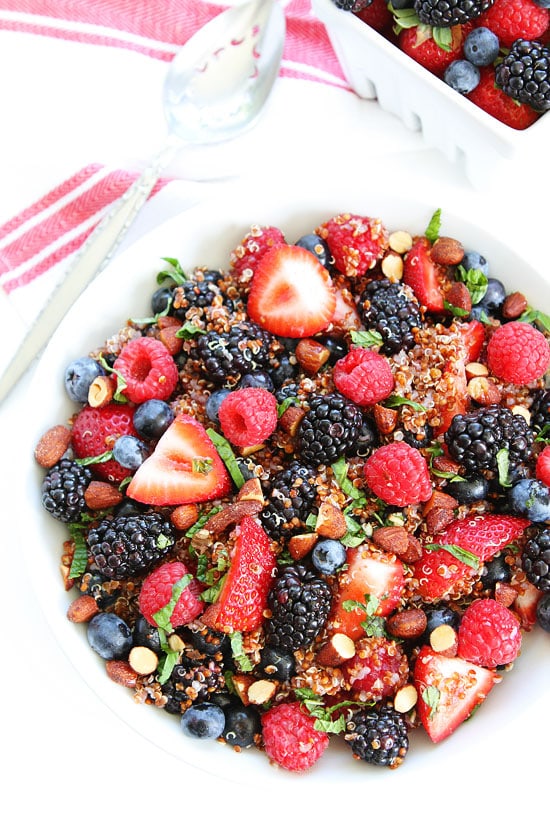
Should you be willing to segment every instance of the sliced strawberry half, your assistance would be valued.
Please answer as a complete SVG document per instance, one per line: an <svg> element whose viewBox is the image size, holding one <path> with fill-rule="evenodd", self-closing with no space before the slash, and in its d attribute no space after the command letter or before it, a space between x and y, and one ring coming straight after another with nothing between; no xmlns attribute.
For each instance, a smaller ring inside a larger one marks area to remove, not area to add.
<svg viewBox="0 0 550 825"><path fill-rule="evenodd" d="M477 361L481 353L482 348L485 341L485 327L481 321L475 319L461 325L460 332L464 345L466 353L466 363Z"/></svg>
<svg viewBox="0 0 550 825"><path fill-rule="evenodd" d="M180 414L172 423L159 440L154 451L137 470L128 486L127 495L140 502L157 506L196 503L215 499L225 495L231 490L231 479L213 443L201 423L189 415Z"/></svg>
<svg viewBox="0 0 550 825"><path fill-rule="evenodd" d="M237 536L228 574L223 584L217 601L208 607L200 619L207 625L222 632L253 631L260 627L264 619L263 614L267 607L267 596L271 586L276 565L276 555L269 538L259 523L249 516L245 516L237 528Z"/></svg>
<svg viewBox="0 0 550 825"><path fill-rule="evenodd" d="M530 522L525 519L513 516L486 513L473 515L453 521L447 528L436 536L436 549L426 549L421 559L412 565L414 579L417 583L416 592L427 602L436 602L446 597L469 593L481 564L489 560L506 546L520 537ZM465 551L472 556L467 562L463 560L459 550ZM454 552L447 550L446 546L454 548Z"/></svg>
<svg viewBox="0 0 550 825"><path fill-rule="evenodd" d="M421 305L431 312L442 312L444 308L444 299L441 285L442 273L440 268L432 260L430 254L431 245L427 238L421 237L415 241L404 261L403 282L410 287Z"/></svg>
<svg viewBox="0 0 550 825"><path fill-rule="evenodd" d="M423 646L419 652L414 666L413 680L418 693L417 708L420 720L428 735L434 743L440 742L454 732L459 725L468 718L476 707L482 703L496 682L497 676L494 671L472 664L459 657L450 657L436 653L428 646Z"/></svg>
<svg viewBox="0 0 550 825"><path fill-rule="evenodd" d="M257 265L251 284L247 307L250 319L270 332L279 336L300 338L316 334L327 328L332 319L336 304L335 291L329 274L312 253L301 247L289 245L275 247L265 253Z"/></svg>
<svg viewBox="0 0 550 825"><path fill-rule="evenodd" d="M374 555L363 547L349 548L347 552L347 564L339 578L337 591L328 624L330 631L342 633L355 640L365 635L366 631L361 625L368 617L365 611L359 607L351 609L344 604L349 601L355 601L364 605L369 596L379 600L374 615L384 617L391 613L398 606L404 587L404 571L402 562L398 559L390 559L382 555Z"/></svg>

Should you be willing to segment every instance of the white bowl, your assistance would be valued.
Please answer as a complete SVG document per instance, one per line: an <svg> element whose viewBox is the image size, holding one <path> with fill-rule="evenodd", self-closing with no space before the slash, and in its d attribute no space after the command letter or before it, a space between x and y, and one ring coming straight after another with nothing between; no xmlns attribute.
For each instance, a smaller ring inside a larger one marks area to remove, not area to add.
<svg viewBox="0 0 550 825"><path fill-rule="evenodd" d="M427 144L439 150L452 162L460 165L473 186L480 189L492 184L505 170L502 165L510 161L529 162L537 156L542 158L550 138L550 116L542 116L526 130L516 130L500 122L450 87L353 14L337 8L331 0L312 0L312 10L324 24L345 76L353 90L362 98L377 99L383 109L399 117L409 129L421 131Z"/></svg>
<svg viewBox="0 0 550 825"><path fill-rule="evenodd" d="M398 770L379 769L356 762L346 744L335 741L312 770L300 776L272 767L262 753L252 750L238 754L216 742L197 742L183 736L177 718L154 707L136 705L130 691L108 680L103 661L89 649L84 627L67 621L66 610L75 594L64 592L58 566L66 529L44 512L39 497L43 473L34 461L33 449L44 430L67 419L74 409L64 393L63 372L68 361L93 349L120 328L127 318L150 314L149 301L163 257L177 257L185 270L197 265L227 267L229 253L254 223L278 225L290 242L342 210L381 217L389 230L404 228L417 233L424 232L435 205L421 200L408 200L373 190L363 196L335 189L324 182L317 188L296 186L290 199L288 192L272 189L260 196L258 191L238 189L221 201L210 202L182 213L156 229L114 260L100 275L69 312L44 353L31 385L28 409L36 410L25 422L25 445L19 452L25 458L23 487L19 499L24 502L25 535L21 545L38 602L58 641L80 675L112 711L143 736L184 763L228 780L277 790L300 789L310 797L324 791L369 790L369 811L391 793L409 801L428 776L430 787L446 787L451 775L484 776L484 781L502 782L510 764L507 745L525 730L536 730L538 714L546 714L547 663L550 635L534 629L512 671L496 686L474 717L436 747L421 730L412 732L410 752ZM521 288L539 308L550 311L550 301L540 274L494 234L453 213L449 205L441 203L444 233L460 238L468 248L481 250L499 276L511 287L521 271ZM514 782L533 769L537 746L541 749L538 764L542 766L544 741L530 741L531 755L524 768L514 757ZM372 789L380 790L380 796L371 798Z"/></svg>

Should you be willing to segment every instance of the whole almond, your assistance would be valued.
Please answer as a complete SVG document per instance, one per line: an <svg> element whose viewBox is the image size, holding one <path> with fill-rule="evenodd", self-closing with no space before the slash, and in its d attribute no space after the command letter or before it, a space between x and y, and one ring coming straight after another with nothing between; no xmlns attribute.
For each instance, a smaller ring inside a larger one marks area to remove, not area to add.
<svg viewBox="0 0 550 825"><path fill-rule="evenodd" d="M323 501L320 505L315 527L317 534L325 538L338 539L345 535L347 531L347 525L345 517L340 508L328 501Z"/></svg>
<svg viewBox="0 0 550 825"><path fill-rule="evenodd" d="M394 526L376 528L373 532L372 539L375 544L383 550L393 553L400 557L407 550L409 534L405 528Z"/></svg>
<svg viewBox="0 0 550 825"><path fill-rule="evenodd" d="M170 520L174 527L179 531L185 531L195 524L199 516L199 509L196 503L178 505L170 515Z"/></svg>
<svg viewBox="0 0 550 825"><path fill-rule="evenodd" d="M82 594L72 601L67 610L67 618L74 623L85 623L91 620L99 611L97 603L93 596Z"/></svg>
<svg viewBox="0 0 550 825"><path fill-rule="evenodd" d="M427 514L425 518L425 522L428 533L433 535L443 531L454 520L455 516L452 509L441 507L433 507Z"/></svg>
<svg viewBox="0 0 550 825"><path fill-rule="evenodd" d="M90 482L84 493L84 498L87 505L91 510L97 510L106 509L115 506L121 502L123 498L122 492L115 486L107 482L99 481L93 481Z"/></svg>
<svg viewBox="0 0 550 825"><path fill-rule="evenodd" d="M399 554L399 558L405 563L410 564L420 559L423 554L423 549L421 544L417 538L411 534L408 534L408 541L406 550Z"/></svg>
<svg viewBox="0 0 550 825"><path fill-rule="evenodd" d="M456 265L460 263L464 256L464 248L460 242L453 238L442 236L437 239L434 243L431 250L431 258L435 263L443 265Z"/></svg>
<svg viewBox="0 0 550 825"><path fill-rule="evenodd" d="M386 628L391 635L399 638L406 639L418 638L425 631L427 624L427 617L423 610L416 608L410 609L401 611L389 616L386 622Z"/></svg>
<svg viewBox="0 0 550 825"><path fill-rule="evenodd" d="M472 301L470 292L463 282L458 281L453 283L449 290L445 293L445 299L451 308L456 308L462 313L468 314L472 308Z"/></svg>
<svg viewBox="0 0 550 825"><path fill-rule="evenodd" d="M503 317L509 320L519 318L527 308L528 304L526 297L521 292L514 292L505 297L502 309L502 313Z"/></svg>
<svg viewBox="0 0 550 825"><path fill-rule="evenodd" d="M71 432L68 427L61 425L55 425L43 434L35 448L34 456L38 464L45 469L49 469L55 465L62 457L70 445L71 439Z"/></svg>
<svg viewBox="0 0 550 825"><path fill-rule="evenodd" d="M128 688L135 688L137 681L137 674L126 661L118 660L111 660L106 662L106 672L109 678L115 683Z"/></svg>
<svg viewBox="0 0 550 825"><path fill-rule="evenodd" d="M422 512L425 517L432 509L437 508L453 510L458 507L458 501L452 496L439 490L434 490L429 500L424 504Z"/></svg>
<svg viewBox="0 0 550 825"><path fill-rule="evenodd" d="M399 415L398 410L385 407L379 404L374 404L374 418L378 431L383 435L388 435L392 433L396 427Z"/></svg>

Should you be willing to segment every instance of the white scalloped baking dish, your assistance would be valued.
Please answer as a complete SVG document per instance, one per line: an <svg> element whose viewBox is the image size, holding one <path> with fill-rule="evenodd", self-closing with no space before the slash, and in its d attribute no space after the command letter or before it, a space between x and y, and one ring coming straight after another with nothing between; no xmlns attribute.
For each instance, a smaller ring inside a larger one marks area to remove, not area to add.
<svg viewBox="0 0 550 825"><path fill-rule="evenodd" d="M512 129L489 115L421 66L353 14L337 8L331 0L312 0L312 12L323 22L347 80L358 96L368 99L377 99L383 109L398 116L411 130L421 130L427 145L439 149L450 161L461 165L473 186L481 188L492 182L502 169L502 164L511 161L530 162L547 147L550 139L550 115L543 116L524 131Z"/></svg>

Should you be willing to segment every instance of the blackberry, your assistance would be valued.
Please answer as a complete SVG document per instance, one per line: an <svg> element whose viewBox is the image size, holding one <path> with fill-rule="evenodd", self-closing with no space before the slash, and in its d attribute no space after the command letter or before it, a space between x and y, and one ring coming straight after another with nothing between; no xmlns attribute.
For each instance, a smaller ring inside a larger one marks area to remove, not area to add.
<svg viewBox="0 0 550 825"><path fill-rule="evenodd" d="M500 451L506 451L508 463L508 474L512 476L518 473L524 463L531 455L533 447L533 434L523 416L514 414L507 408L495 404L463 414L455 415L444 437L451 456L463 466L466 476L487 475L498 476Z"/></svg>
<svg viewBox="0 0 550 825"><path fill-rule="evenodd" d="M77 522L88 509L84 497L85 490L92 479L92 474L89 468L83 466L69 459L65 458L49 469L42 483L41 492L42 504L48 513L58 520L66 523Z"/></svg>
<svg viewBox="0 0 550 825"><path fill-rule="evenodd" d="M497 66L495 73L495 83L507 95L517 101L531 106L535 111L544 112L550 109L550 49L539 42L533 40L517 39L512 45L509 52Z"/></svg>
<svg viewBox="0 0 550 825"><path fill-rule="evenodd" d="M295 398L296 400L299 396L299 388L297 384L293 382L288 382L277 388L274 393L278 404L282 404L288 400L286 399L292 399L290 403L291 407L296 404Z"/></svg>
<svg viewBox="0 0 550 825"><path fill-rule="evenodd" d="M187 311L191 308L203 309L215 305L223 305L231 312L234 308L233 302L225 295L217 284L210 279L199 277L198 278L185 281L179 286L175 288L173 295L173 315L181 320L185 320Z"/></svg>
<svg viewBox="0 0 550 825"><path fill-rule="evenodd" d="M316 495L315 481L311 470L297 461L292 461L286 468L273 476L266 491L267 502L259 517L264 528L271 538L278 540L289 536L297 530L301 531L305 530L305 523L315 503Z"/></svg>
<svg viewBox="0 0 550 825"><path fill-rule="evenodd" d="M234 386L243 375L260 370L266 370L273 365L273 357L279 346L271 334L251 322L242 322L231 327L229 331L222 333L212 330L198 337L196 345L196 352L204 372L211 381L219 385Z"/></svg>
<svg viewBox="0 0 550 825"><path fill-rule="evenodd" d="M301 563L287 567L277 578L268 596L268 605L272 616L266 621L266 645L286 651L293 651L310 646L321 631L328 617L332 596L331 589L325 580L317 576Z"/></svg>
<svg viewBox="0 0 550 825"><path fill-rule="evenodd" d="M349 11L355 13L362 11L368 7L372 4L373 0L333 0L333 2L336 7L345 11Z"/></svg>
<svg viewBox="0 0 550 825"><path fill-rule="evenodd" d="M381 351L389 355L396 353L403 349L409 350L416 344L414 330L422 326L422 318L419 304L407 287L398 283L393 283L387 280L374 280L367 285L361 296L358 308L363 323L366 329L378 332L382 338Z"/></svg>
<svg viewBox="0 0 550 825"><path fill-rule="evenodd" d="M385 706L381 708L361 708L353 713L347 724L347 729L344 738L351 748L355 758L362 760L370 764L385 767L396 768L401 764L406 755L409 745L407 726L403 716L391 706Z"/></svg>
<svg viewBox="0 0 550 825"><path fill-rule="evenodd" d="M164 710L173 714L183 713L195 702L209 701L210 695L226 687L222 667L215 659L210 658L196 663L188 662L179 664L175 666L169 678L162 686L162 693L165 698Z"/></svg>
<svg viewBox="0 0 550 825"><path fill-rule="evenodd" d="M545 390L539 390L535 393L533 402L530 411L531 415L530 420L530 424L533 430L541 433L544 429L546 433L550 432L550 390Z"/></svg>
<svg viewBox="0 0 550 825"><path fill-rule="evenodd" d="M330 465L340 457L352 451L356 446L363 427L363 417L359 408L338 393L331 393L324 395L313 395L309 401L309 408L301 422L298 432L298 449L302 460L313 466Z"/></svg>
<svg viewBox="0 0 550 825"><path fill-rule="evenodd" d="M544 528L526 542L522 556L522 566L528 580L537 588L542 591L546 592L550 592L550 528Z"/></svg>
<svg viewBox="0 0 550 825"><path fill-rule="evenodd" d="M493 5L494 0L415 0L414 8L421 22L434 27L447 27L464 24L478 17Z"/></svg>
<svg viewBox="0 0 550 825"><path fill-rule="evenodd" d="M95 569L108 579L123 580L145 572L154 564L164 557L175 542L174 532L170 523L157 513L152 512L139 515L120 515L113 518L105 518L97 525L91 528L86 539Z"/></svg>

